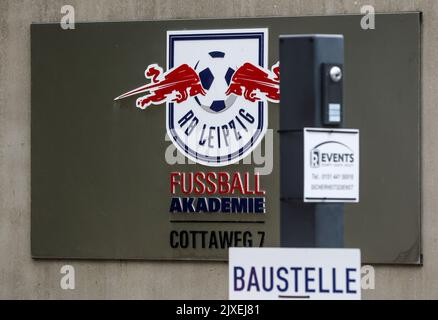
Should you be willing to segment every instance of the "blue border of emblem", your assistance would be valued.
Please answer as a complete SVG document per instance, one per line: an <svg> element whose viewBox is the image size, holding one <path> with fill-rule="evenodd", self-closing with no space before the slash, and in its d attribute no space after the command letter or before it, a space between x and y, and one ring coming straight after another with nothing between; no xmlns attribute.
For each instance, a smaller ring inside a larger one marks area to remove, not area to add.
<svg viewBox="0 0 438 320"><path fill-rule="evenodd" d="M248 143L237 151L225 156L210 156L201 154L191 149L179 138L174 129L174 103L168 103L168 115L169 127L173 139L180 148L195 159L210 163L220 164L222 162L228 162L239 157L252 147L263 131L265 118L264 117L264 106L265 102L258 102L258 111L259 113L257 129L255 134ZM168 66L169 70L174 67L174 46L176 41L201 40L213 40L218 39L222 40L233 39L259 39L259 66L265 68L264 61L264 41L265 41L263 32L248 32L239 33L220 33L184 34L175 34L169 36L169 47Z"/></svg>

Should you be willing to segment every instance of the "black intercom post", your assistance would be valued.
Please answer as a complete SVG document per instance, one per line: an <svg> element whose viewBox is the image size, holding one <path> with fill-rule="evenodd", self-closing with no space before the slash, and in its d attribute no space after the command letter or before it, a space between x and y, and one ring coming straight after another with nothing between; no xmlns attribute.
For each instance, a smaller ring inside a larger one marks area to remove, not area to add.
<svg viewBox="0 0 438 320"><path fill-rule="evenodd" d="M281 247L323 247L340 248L344 246L344 203L305 203L303 199L304 180L303 129L307 127L328 128L343 128L343 122L344 40L342 35L288 35L280 37L280 72L281 76L280 91L281 96L280 107L280 164L281 236Z"/></svg>

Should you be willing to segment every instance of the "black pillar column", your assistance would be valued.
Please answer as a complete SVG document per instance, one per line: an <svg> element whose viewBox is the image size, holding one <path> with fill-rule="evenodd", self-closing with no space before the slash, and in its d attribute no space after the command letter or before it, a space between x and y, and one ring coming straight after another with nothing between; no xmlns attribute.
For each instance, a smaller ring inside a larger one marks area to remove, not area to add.
<svg viewBox="0 0 438 320"><path fill-rule="evenodd" d="M340 203L304 203L303 198L304 175L303 150L303 127L316 127L339 128L343 127L343 103L341 103L341 116L339 121L329 116L328 104L332 98L342 101L343 70L344 58L344 43L343 36L337 35L293 35L280 37L280 93L281 97L280 106L280 158L281 243L281 247L323 247L340 248L344 246L344 205Z"/></svg>

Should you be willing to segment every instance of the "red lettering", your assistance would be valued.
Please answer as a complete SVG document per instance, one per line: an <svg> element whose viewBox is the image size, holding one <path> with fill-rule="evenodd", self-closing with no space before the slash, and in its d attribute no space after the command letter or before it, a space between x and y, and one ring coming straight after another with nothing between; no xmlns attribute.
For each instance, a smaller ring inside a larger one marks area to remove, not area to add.
<svg viewBox="0 0 438 320"><path fill-rule="evenodd" d="M230 185L229 183L230 177L229 173L225 172L221 172L219 173L218 174L218 184L219 194L226 194L230 192Z"/></svg>
<svg viewBox="0 0 438 320"><path fill-rule="evenodd" d="M216 172L208 172L206 176L207 190L207 194L211 195L216 193L217 191L217 186L215 182L216 178L217 180L217 176Z"/></svg>
<svg viewBox="0 0 438 320"><path fill-rule="evenodd" d="M265 190L261 190L260 187L261 189L260 178L260 174L258 173L256 173L254 177L255 181L255 194L258 195L263 195L265 194Z"/></svg>
<svg viewBox="0 0 438 320"><path fill-rule="evenodd" d="M176 178L181 176L181 173L179 172L172 172L170 175L170 190L171 194L175 194L175 190L176 186L180 184L179 178L177 181Z"/></svg>
<svg viewBox="0 0 438 320"><path fill-rule="evenodd" d="M192 193L193 191L193 173L183 173L185 174L182 174L181 193L188 195Z"/></svg>
<svg viewBox="0 0 438 320"><path fill-rule="evenodd" d="M231 189L231 193L233 194L237 191L241 193L241 194L245 194L245 190L244 190L242 181L239 172L238 172L233 175L233 179Z"/></svg>
<svg viewBox="0 0 438 320"><path fill-rule="evenodd" d="M204 182L205 178L205 173L203 172L196 172L194 176L194 184L196 184L196 186L194 188L195 193L199 195L204 193L205 191L205 186Z"/></svg>
<svg viewBox="0 0 438 320"><path fill-rule="evenodd" d="M254 174L254 185L250 184L251 175L247 172L243 175L239 172L235 172L231 175L227 172L200 172L174 172L170 173L170 193L173 194L181 193L185 195L196 194L196 195L209 194L207 195L220 194L222 195L227 194L258 195L264 195L265 193L261 186L260 174Z"/></svg>
<svg viewBox="0 0 438 320"><path fill-rule="evenodd" d="M251 190L249 180L249 173L245 173L245 194L254 194L254 192L255 191Z"/></svg>

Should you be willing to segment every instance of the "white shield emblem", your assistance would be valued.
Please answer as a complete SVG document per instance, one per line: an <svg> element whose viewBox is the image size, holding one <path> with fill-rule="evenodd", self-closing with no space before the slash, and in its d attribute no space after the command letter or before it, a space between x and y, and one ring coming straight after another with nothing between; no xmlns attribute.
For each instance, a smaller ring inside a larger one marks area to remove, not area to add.
<svg viewBox="0 0 438 320"><path fill-rule="evenodd" d="M260 96L261 88L257 85L267 83L263 81L257 82L257 72L266 71L268 56L268 29L235 29L225 30L167 31L167 71L186 64L197 73L203 89L203 94L191 94L180 102L167 101L167 132L172 141L181 153L194 162L209 166L223 166L235 163L250 154L261 141L266 131L268 122L267 101L269 96ZM236 72L240 69L245 71L239 79ZM177 75L172 83L179 83Z"/></svg>

